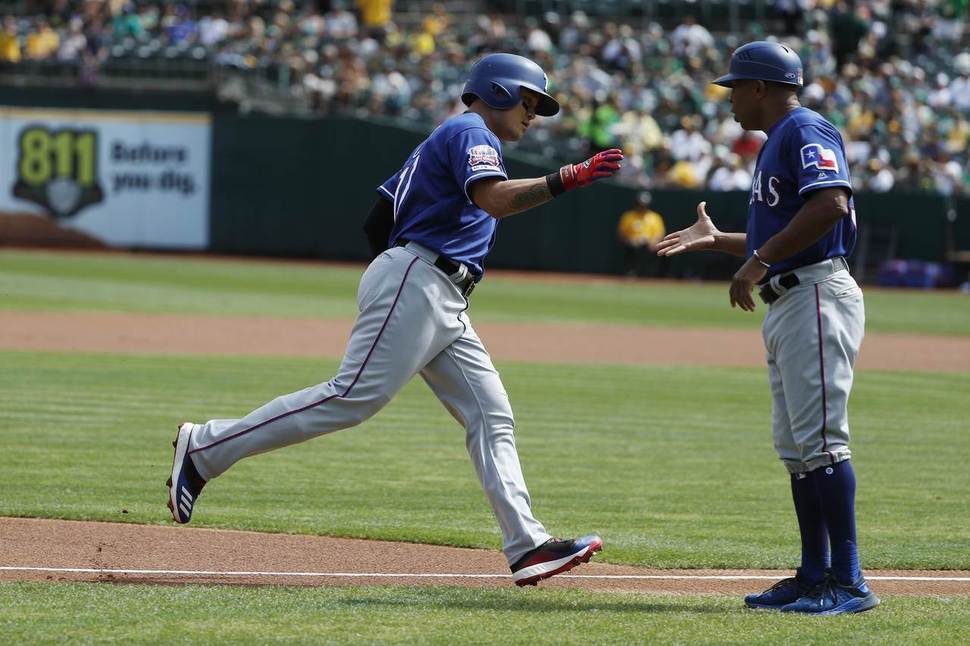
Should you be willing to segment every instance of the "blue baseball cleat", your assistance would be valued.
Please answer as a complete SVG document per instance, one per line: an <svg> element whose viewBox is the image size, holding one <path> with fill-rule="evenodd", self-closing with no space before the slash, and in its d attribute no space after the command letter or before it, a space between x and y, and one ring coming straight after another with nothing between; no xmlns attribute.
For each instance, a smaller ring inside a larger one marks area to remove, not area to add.
<svg viewBox="0 0 970 646"><path fill-rule="evenodd" d="M594 553L602 549L602 539L596 535L590 535L570 540L551 539L527 553L510 567L512 572L514 581L518 586L535 585L541 580L569 570L579 564L588 562Z"/></svg>
<svg viewBox="0 0 970 646"><path fill-rule="evenodd" d="M795 576L784 579L776 583L762 593L746 595L744 599L745 606L754 609L779 610L783 607L796 601L814 589L815 584L803 578L799 568Z"/></svg>
<svg viewBox="0 0 970 646"><path fill-rule="evenodd" d="M850 585L840 584L834 577L828 576L826 580L816 586L808 593L797 600L781 608L781 612L794 612L821 615L835 615L860 612L871 609L879 604L880 600L869 588L864 578L860 577L857 581Z"/></svg>
<svg viewBox="0 0 970 646"><path fill-rule="evenodd" d="M190 521L195 503L205 484L205 480L199 475L192 460L188 455L189 439L196 425L191 423L184 423L179 426L176 440L173 441L174 453L172 473L166 484L169 488L169 499L167 505L175 522L183 524Z"/></svg>

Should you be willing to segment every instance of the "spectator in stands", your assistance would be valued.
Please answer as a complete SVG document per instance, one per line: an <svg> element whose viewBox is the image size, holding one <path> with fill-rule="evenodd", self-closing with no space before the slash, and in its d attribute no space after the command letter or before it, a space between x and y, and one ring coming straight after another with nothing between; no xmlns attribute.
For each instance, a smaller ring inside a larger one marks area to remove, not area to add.
<svg viewBox="0 0 970 646"><path fill-rule="evenodd" d="M874 157L869 160L866 166L867 171L863 188L869 191L882 193L892 190L895 183L895 178L892 172L884 166L883 162L879 159Z"/></svg>
<svg viewBox="0 0 970 646"><path fill-rule="evenodd" d="M625 149L631 159L617 179L639 186L729 184L751 168L764 135L743 133L729 112L723 90L706 82L723 68L735 42L730 34L713 34L688 16L670 32L658 23L611 16L593 24L583 12L544 15L541 20L489 14L452 20L447 2L436 3L428 15L418 15L407 2L397 23L393 0L315 0L227 0L223 3L185 3L55 0L17 4L26 14L5 16L0 37L0 61L20 65L21 57L82 63L81 83L92 84L110 49L128 55L134 38L140 55L168 56L192 48L216 65L290 84L293 97L305 96L307 105L322 113L338 110L399 115L429 128L460 108L453 99L472 60L489 51L530 51L550 73L550 91L575 109L535 126L535 135L517 147L549 157L570 157L592 140ZM775 7L784 12L803 8L804 38L795 33L785 39L806 60L806 86L801 95L803 104L820 112L846 133L853 176L886 185L891 173L897 185L919 190L968 191L966 171L957 179L954 168L969 169L967 121L970 117L970 52L959 52L968 1L876 0L867 3L826 0L783 0ZM684 114L697 115L689 133L680 122ZM706 150L694 151L695 132L708 144ZM741 157L739 169L720 146ZM40 25L39 17L49 22L43 34L29 25ZM679 12L692 9L679 0L671 6ZM873 157L883 165L877 173L868 167ZM386 19L383 36L373 27ZM922 158L913 169L908 154ZM52 49L50 31L61 43ZM941 147L950 158L937 157Z"/></svg>
<svg viewBox="0 0 970 646"><path fill-rule="evenodd" d="M137 12L133 3L127 2L119 13L114 16L112 23L113 38L118 39L129 37L137 39L141 38L145 32L140 16Z"/></svg>
<svg viewBox="0 0 970 646"><path fill-rule="evenodd" d="M740 157L746 163L753 163L757 156L763 142L763 138L756 131L744 131L741 135L732 145L731 151Z"/></svg>
<svg viewBox="0 0 970 646"><path fill-rule="evenodd" d="M138 19L142 29L147 33L156 33L159 28L159 24L161 17L161 12L159 6L154 4L142 4L137 7Z"/></svg>
<svg viewBox="0 0 970 646"><path fill-rule="evenodd" d="M621 169L620 173L625 175L627 171L634 170L639 173L645 172L644 165L644 156L663 145L664 141L664 136L658 124L648 110L643 109L642 104L635 104L632 108L624 112L619 121L613 127L613 132L624 144L624 152L627 162Z"/></svg>
<svg viewBox="0 0 970 646"><path fill-rule="evenodd" d="M586 117L579 126L579 134L586 139L586 150L599 150L613 148L616 142L616 135L613 127L619 122L620 117L616 104L616 95L611 95L602 100L594 100L592 110L588 112Z"/></svg>
<svg viewBox="0 0 970 646"><path fill-rule="evenodd" d="M412 54L422 59L430 56L435 52L436 46L436 41L434 31L437 27L437 23L430 17L423 22L421 30L413 33L410 39L410 47Z"/></svg>
<svg viewBox="0 0 970 646"><path fill-rule="evenodd" d="M680 128L671 135L669 145L672 154L675 160L685 159L697 163L704 163L704 160L709 159L712 148L711 143L699 130L699 125L702 119L701 115L683 115L680 121Z"/></svg>
<svg viewBox="0 0 970 646"><path fill-rule="evenodd" d="M81 53L81 65L79 80L82 86L91 87L97 84L100 67L102 62L107 59L108 51L103 19L96 14L86 25L84 34L85 46Z"/></svg>
<svg viewBox="0 0 970 646"><path fill-rule="evenodd" d="M640 45L633 34L633 29L630 25L622 24L617 28L614 24L611 37L602 50L601 57L607 69L615 69L628 73L632 72L635 66L640 66L642 59L642 50Z"/></svg>
<svg viewBox="0 0 970 646"><path fill-rule="evenodd" d="M82 53L86 47L86 39L83 32L83 21L79 16L75 16L70 19L68 28L68 32L61 41L57 56L58 60L64 62L71 62L80 60Z"/></svg>
<svg viewBox="0 0 970 646"><path fill-rule="evenodd" d="M710 32L703 26L697 23L694 15L688 14L684 19L683 23L673 30L670 38L673 48L673 53L679 56L695 56L700 55L702 51L714 46L714 40Z"/></svg>
<svg viewBox="0 0 970 646"><path fill-rule="evenodd" d="M623 249L624 258L623 262L625 274L630 277L643 276L663 276L666 272L666 258L657 258L656 253L656 245L666 235L664 222L661 215L650 208L652 198L650 192L642 191L637 196L635 206L622 214L618 224L618 238Z"/></svg>
<svg viewBox="0 0 970 646"><path fill-rule="evenodd" d="M212 48L225 40L229 35L230 24L220 12L216 11L213 14L204 16L198 21L199 42L207 48Z"/></svg>
<svg viewBox="0 0 970 646"><path fill-rule="evenodd" d="M733 191L737 190L744 191L750 190L752 179L751 174L746 170L743 159L737 154L728 152L716 161L708 181L708 187L715 191Z"/></svg>
<svg viewBox="0 0 970 646"><path fill-rule="evenodd" d="M955 69L958 74L950 83L949 90L954 105L965 114L970 114L970 52L964 51L955 58L954 63Z"/></svg>
<svg viewBox="0 0 970 646"><path fill-rule="evenodd" d="M55 57L58 50L60 40L57 34L51 27L46 18L38 17L35 22L33 31L27 36L25 44L25 51L26 55L29 60L46 60Z"/></svg>
<svg viewBox="0 0 970 646"><path fill-rule="evenodd" d="M177 44L182 42L195 40L197 36L198 27L189 10L185 5L175 5L171 15L167 11L173 7L169 4L166 8L166 14L162 19L162 24L168 37L170 43Z"/></svg>
<svg viewBox="0 0 970 646"><path fill-rule="evenodd" d="M952 158L949 152L941 145L937 149L936 153L928 164L933 183L933 188L938 194L949 195L963 192L963 170L960 164Z"/></svg>
<svg viewBox="0 0 970 646"><path fill-rule="evenodd" d="M543 52L547 53L552 51L554 46L550 35L539 23L537 19L533 17L528 17L526 24L526 47L531 55L535 55Z"/></svg>
<svg viewBox="0 0 970 646"><path fill-rule="evenodd" d="M847 1L839 0L833 9L829 18L830 31L832 39L837 68L840 69L855 56L858 50L860 40L868 31L868 27L857 11Z"/></svg>
<svg viewBox="0 0 970 646"><path fill-rule="evenodd" d="M407 78L396 69L391 60L383 60L379 71L371 75L370 90L371 112L388 114L399 117L411 100L411 88Z"/></svg>
<svg viewBox="0 0 970 646"><path fill-rule="evenodd" d="M393 0L356 0L356 4L360 12L361 20L365 33L379 42L383 43L392 19L392 12Z"/></svg>
<svg viewBox="0 0 970 646"><path fill-rule="evenodd" d="M356 38L358 35L358 25L357 20L354 14L340 5L325 14L324 18L325 22L326 35L332 39L339 40Z"/></svg>
<svg viewBox="0 0 970 646"><path fill-rule="evenodd" d="M911 152L906 155L905 165L897 172L897 180L895 186L902 191L913 192L928 192L933 190L934 186L934 181L927 171L918 153Z"/></svg>
<svg viewBox="0 0 970 646"><path fill-rule="evenodd" d="M666 179L670 186L688 189L701 188L704 175L698 167L690 161L686 159L682 159L674 162L666 174Z"/></svg>
<svg viewBox="0 0 970 646"><path fill-rule="evenodd" d="M773 9L775 13L782 18L784 25L784 33L787 35L793 35L801 32L801 23L804 11L809 3L807 0L775 0Z"/></svg>
<svg viewBox="0 0 970 646"><path fill-rule="evenodd" d="M21 51L17 31L16 18L11 15L6 15L3 20L3 27L0 33L0 63L18 63L21 59Z"/></svg>

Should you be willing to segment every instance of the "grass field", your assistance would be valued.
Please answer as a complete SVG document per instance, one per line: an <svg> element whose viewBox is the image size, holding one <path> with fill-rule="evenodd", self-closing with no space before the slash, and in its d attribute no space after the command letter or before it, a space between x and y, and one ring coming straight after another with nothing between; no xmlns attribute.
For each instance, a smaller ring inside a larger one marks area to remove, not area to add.
<svg viewBox="0 0 970 646"><path fill-rule="evenodd" d="M558 534L601 532L609 546L603 560L666 567L787 567L795 555L796 533L785 475L771 448L763 370L634 366L534 365L513 363L501 366L517 415L518 446L538 516ZM0 452L0 490L9 491L30 480L30 489L0 502L0 515L157 522L163 519L164 481L171 458L169 441L177 420L239 415L274 396L327 378L337 363L287 359L141 356L100 354L4 353L0 389L9 398L0 413L6 451ZM193 525L375 538L498 548L499 536L465 452L461 430L420 380L415 380L388 407L361 427L241 462L207 488ZM854 394L853 423L859 480L860 537L868 567L970 568L970 519L964 513L970 482L965 476L970 447L964 424L970 376L868 372L860 375Z"/></svg>
<svg viewBox="0 0 970 646"><path fill-rule="evenodd" d="M599 531L608 544L601 560L658 567L792 567L797 556L797 536L786 477L771 448L766 378L763 369L505 363L499 366L516 410L518 446L537 514L556 534ZM735 597L715 596L693 598L546 590L376 587L326 589L5 584L0 586L0 633L15 641L399 642L816 643L838 641L956 643L970 631L970 599L891 598L875 613L832 620L772 616L742 611ZM269 398L329 378L337 362L273 358L0 352L0 430L0 515L166 523L164 481L171 457L168 441L178 420L242 415ZM241 462L207 488L193 523L202 526L392 539L498 549L499 535L464 450L462 432L419 380L372 420L355 429ZM859 372L851 406L864 567L970 569L970 483L966 466L970 461L970 365L966 373ZM212 261L184 258L4 252L0 252L0 310L89 310L323 317L352 317L359 268ZM526 282L496 276L474 294L474 319L713 327L756 327L762 318L729 309L725 285ZM970 335L970 299L954 294L867 291L869 332Z"/></svg>
<svg viewBox="0 0 970 646"><path fill-rule="evenodd" d="M296 317L354 317L357 282L364 268L269 262L217 261L194 258L0 251L0 310L98 310L135 312ZM615 280L571 282L525 281L497 275L488 277L476 291L471 310L476 321L580 322L675 327L760 328L761 316L730 309L726 284L631 283ZM895 290L866 290L867 331L957 335L970 335L970 300L962 294Z"/></svg>
<svg viewBox="0 0 970 646"><path fill-rule="evenodd" d="M746 612L734 598L721 596L684 597L549 590L426 588L387 586L344 588L276 588L14 584L0 587L0 629L9 643L111 642L116 643L313 643L530 644L806 644L963 644L970 624L970 598L935 599L899 597L866 614L828 618Z"/></svg>

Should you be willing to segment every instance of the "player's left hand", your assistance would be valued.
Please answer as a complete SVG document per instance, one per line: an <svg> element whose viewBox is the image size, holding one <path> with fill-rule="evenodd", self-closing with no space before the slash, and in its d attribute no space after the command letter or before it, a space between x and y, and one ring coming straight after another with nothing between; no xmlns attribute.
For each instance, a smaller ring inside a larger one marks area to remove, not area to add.
<svg viewBox="0 0 970 646"><path fill-rule="evenodd" d="M731 307L737 306L746 311L754 311L756 306L752 294L754 287L767 273L767 269L753 257L750 257L734 275L729 291Z"/></svg>

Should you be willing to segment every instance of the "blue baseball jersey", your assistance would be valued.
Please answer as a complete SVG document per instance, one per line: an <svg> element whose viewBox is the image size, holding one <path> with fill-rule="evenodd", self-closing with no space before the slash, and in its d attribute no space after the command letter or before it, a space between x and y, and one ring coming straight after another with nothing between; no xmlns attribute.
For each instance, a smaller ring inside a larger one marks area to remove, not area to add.
<svg viewBox="0 0 970 646"><path fill-rule="evenodd" d="M843 187L849 191L849 215L838 221L828 233L804 250L772 266L768 272L769 276L834 257L850 255L854 248L857 232L854 203L843 141L840 132L819 114L801 107L789 112L767 131L768 136L758 156L749 202L746 240L748 258L769 239L786 227L809 198L811 192L822 188Z"/></svg>
<svg viewBox="0 0 970 646"><path fill-rule="evenodd" d="M451 259L463 263L480 280L484 272L484 260L494 243L497 220L470 200L470 187L474 182L487 177L507 178L498 138L487 128L481 116L471 111L448 119L413 151L402 168L379 187L378 191L393 202L394 221L389 242L392 247L401 239L415 242Z"/></svg>

